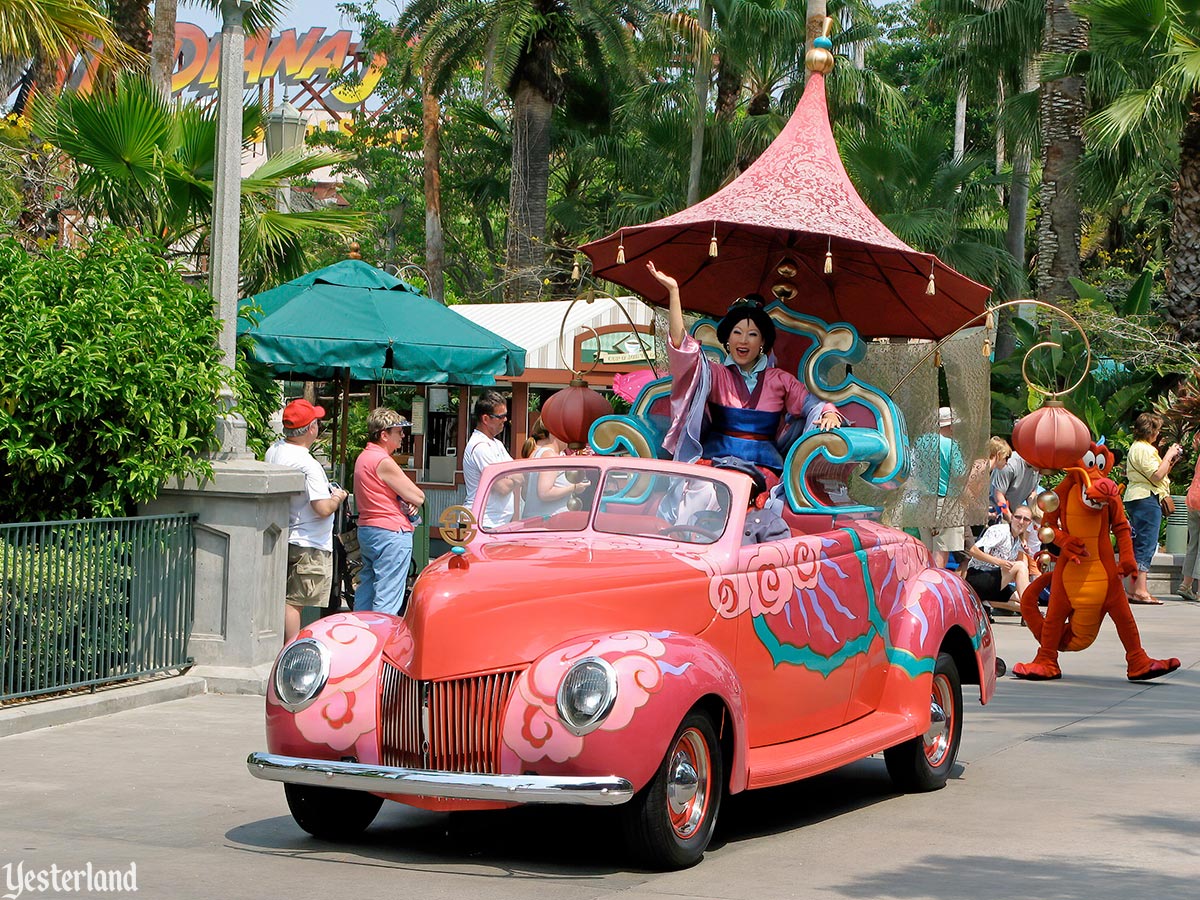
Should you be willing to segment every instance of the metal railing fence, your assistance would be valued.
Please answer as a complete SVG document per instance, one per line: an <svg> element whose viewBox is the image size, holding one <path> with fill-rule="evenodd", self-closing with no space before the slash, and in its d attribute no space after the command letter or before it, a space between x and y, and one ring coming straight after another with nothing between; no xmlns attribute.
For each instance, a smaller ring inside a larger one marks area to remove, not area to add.
<svg viewBox="0 0 1200 900"><path fill-rule="evenodd" d="M191 664L187 644L192 625L195 587L194 515L169 515L0 525L0 702L118 681L144 675L185 668Z"/></svg>

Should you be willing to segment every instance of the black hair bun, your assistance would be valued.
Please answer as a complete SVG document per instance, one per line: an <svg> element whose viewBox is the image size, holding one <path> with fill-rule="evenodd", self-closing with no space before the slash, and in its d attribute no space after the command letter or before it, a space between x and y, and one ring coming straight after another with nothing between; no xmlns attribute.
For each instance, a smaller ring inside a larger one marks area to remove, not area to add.
<svg viewBox="0 0 1200 900"><path fill-rule="evenodd" d="M761 294L755 293L751 293L741 297L734 301L729 308L729 312L748 306L761 309L765 308L766 304L765 298Z"/></svg>

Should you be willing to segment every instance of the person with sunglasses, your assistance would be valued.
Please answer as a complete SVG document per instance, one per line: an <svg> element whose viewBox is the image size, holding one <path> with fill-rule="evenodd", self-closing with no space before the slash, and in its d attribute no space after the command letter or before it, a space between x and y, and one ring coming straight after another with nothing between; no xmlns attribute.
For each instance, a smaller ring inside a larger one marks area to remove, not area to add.
<svg viewBox="0 0 1200 900"><path fill-rule="evenodd" d="M482 471L487 465L512 461L512 457L499 437L503 432L509 419L507 400L497 392L489 390L481 395L474 407L474 429L465 447L462 466L466 489L465 506L473 507ZM496 527L512 521L515 503L514 490L520 482L519 476L511 475L493 482L481 520L483 527Z"/></svg>
<svg viewBox="0 0 1200 900"><path fill-rule="evenodd" d="M1028 567L1020 557L1022 551L1033 556L1033 550L1028 546L1027 535L1032 519L1030 507L1021 505L1014 508L1009 520L990 526L966 552L970 558L965 579L975 590L991 615L993 607L1001 607L1013 612L1019 612L1019 600L1029 583Z"/></svg>

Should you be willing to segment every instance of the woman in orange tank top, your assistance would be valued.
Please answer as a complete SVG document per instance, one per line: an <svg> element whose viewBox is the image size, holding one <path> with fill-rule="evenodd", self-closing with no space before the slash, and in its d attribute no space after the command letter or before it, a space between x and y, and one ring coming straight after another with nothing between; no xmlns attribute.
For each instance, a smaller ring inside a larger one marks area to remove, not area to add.
<svg viewBox="0 0 1200 900"><path fill-rule="evenodd" d="M356 462L354 472L354 488L358 513L358 533L363 565L355 593L354 610L383 612L395 615L403 615L406 597L407 577L412 555L413 516L424 501L424 493L403 471L391 456L403 443L403 431L410 423L393 410L381 407L372 410L368 417L368 442Z"/></svg>

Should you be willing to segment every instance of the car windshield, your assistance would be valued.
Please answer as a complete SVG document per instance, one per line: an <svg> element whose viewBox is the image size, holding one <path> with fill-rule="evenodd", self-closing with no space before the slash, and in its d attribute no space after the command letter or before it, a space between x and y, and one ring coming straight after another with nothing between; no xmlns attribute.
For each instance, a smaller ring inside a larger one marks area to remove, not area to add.
<svg viewBox="0 0 1200 900"><path fill-rule="evenodd" d="M575 464L533 469L526 468L510 470L518 483L512 487L507 476L499 476L492 481L480 527L487 533L583 531L591 520L594 531L619 535L675 540L688 543L711 544L720 538L728 525L731 503L731 492L723 482L701 475L650 472L642 469L610 468L602 477L600 469Z"/></svg>
<svg viewBox="0 0 1200 900"><path fill-rule="evenodd" d="M600 469L572 463L558 466L535 468L515 467L492 479L480 524L483 531L494 533L545 531L580 531L586 528L590 518L596 486L600 480Z"/></svg>

